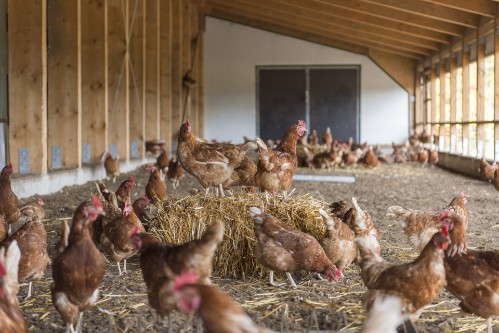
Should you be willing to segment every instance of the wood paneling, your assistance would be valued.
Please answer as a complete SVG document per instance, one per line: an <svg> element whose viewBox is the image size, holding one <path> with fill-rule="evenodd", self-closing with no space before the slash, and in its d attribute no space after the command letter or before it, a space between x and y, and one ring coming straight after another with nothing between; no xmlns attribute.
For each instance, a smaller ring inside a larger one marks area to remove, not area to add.
<svg viewBox="0 0 499 333"><path fill-rule="evenodd" d="M160 1L160 11L161 15L160 20L160 51L161 55L160 62L160 92L161 97L160 106L160 137L165 140L165 146L169 148L172 146L172 128L171 124L172 104L171 93L172 79L171 75L172 71L171 63L172 55L171 40L172 42L172 28L171 1Z"/></svg>
<svg viewBox="0 0 499 333"><path fill-rule="evenodd" d="M105 29L104 25L105 21L105 4L104 0L89 0L81 2L81 36L82 40L81 51L81 65L82 69L81 73L82 95L82 143L91 145L91 161L95 163L99 162L101 155L106 149L106 116L107 110L105 106Z"/></svg>
<svg viewBox="0 0 499 333"><path fill-rule="evenodd" d="M78 76L78 43L77 36L78 30L77 1L53 0L48 0L48 106L48 155L49 169L55 167L52 163L52 148L57 146L61 147L61 168L73 168L81 165L81 137L79 136L80 120L78 102L78 91L79 87Z"/></svg>
<svg viewBox="0 0 499 333"><path fill-rule="evenodd" d="M157 61L158 53L157 31L158 29L157 4L158 0L146 0L146 15L147 19L146 32L146 68L146 93L145 97L146 101L146 140L159 139L159 124L158 102L157 97L158 93L158 76L159 70Z"/></svg>
<svg viewBox="0 0 499 333"><path fill-rule="evenodd" d="M181 124L182 110L182 41L183 43L182 34L183 22L182 11L182 0L172 0L172 44L171 67L172 83L171 91L172 107L171 120L172 132L171 137L173 150L175 150L178 136L178 132Z"/></svg>
<svg viewBox="0 0 499 333"><path fill-rule="evenodd" d="M8 4L9 16L8 24L9 54L9 127L10 160L13 165L15 172L19 172L19 163L18 148L29 148L29 160L31 173L47 173L47 97L46 28L46 0L9 0Z"/></svg>

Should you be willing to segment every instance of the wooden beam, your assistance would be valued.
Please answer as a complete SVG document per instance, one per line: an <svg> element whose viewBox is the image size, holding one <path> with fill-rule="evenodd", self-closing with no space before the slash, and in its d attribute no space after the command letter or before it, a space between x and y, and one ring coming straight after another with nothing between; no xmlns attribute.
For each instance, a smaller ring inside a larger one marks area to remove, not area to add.
<svg viewBox="0 0 499 333"><path fill-rule="evenodd" d="M319 1L352 11L362 13L368 13L372 15L398 22L400 22L450 35L459 37L463 35L465 28L456 24L436 20L431 18L418 16L408 12L402 12L398 10L381 6L376 4L364 2L361 0L310 0L313 1Z"/></svg>
<svg viewBox="0 0 499 333"><path fill-rule="evenodd" d="M197 83L199 82L198 67L198 61L200 61L197 50L197 46L198 42L197 39L199 31L199 14L198 10L196 6L191 6L189 14L190 14L190 49L191 53L190 58L190 64L191 76L196 82L196 84L190 88L191 110L191 118L195 126L195 133L199 133L198 108L199 101L198 98L198 87Z"/></svg>
<svg viewBox="0 0 499 333"><path fill-rule="evenodd" d="M157 68L157 53L158 49L157 40L157 29L158 25L156 11L157 13L157 0L146 0L146 7L147 24L146 31L146 82L145 80L146 93L145 97L146 101L146 125L145 140L155 140L159 139L159 126L158 111L157 96L160 92L157 90L158 82L158 76L159 68Z"/></svg>
<svg viewBox="0 0 499 333"><path fill-rule="evenodd" d="M494 95L495 117L494 119L499 120L499 34L494 34L494 91L495 91ZM495 151L495 160L499 160L499 127L497 124L494 129L495 135L494 147ZM495 29L499 29L499 17L495 15L494 21L494 25Z"/></svg>
<svg viewBox="0 0 499 333"><path fill-rule="evenodd" d="M182 80L190 69L191 65L191 54L190 13L190 9L192 5L187 2L182 2L182 33L181 37L182 39L181 65L182 67L181 72ZM181 103L181 121L191 118L191 95L189 91L186 86L182 84Z"/></svg>
<svg viewBox="0 0 499 333"><path fill-rule="evenodd" d="M182 106L182 26L182 0L172 0L172 57L171 64L172 86L172 111L171 118L172 134L171 138L172 146L172 152L176 150L176 146L178 139L178 132L181 126Z"/></svg>
<svg viewBox="0 0 499 333"><path fill-rule="evenodd" d="M107 0L108 4L108 30L107 41L108 83L108 141L109 145L106 149L109 153L111 145L117 145L119 155L121 159L126 158L129 153L128 134L127 107L127 83L125 79L127 67L125 58L127 53L126 46L126 37L125 24L128 20L123 14L123 9L120 0Z"/></svg>
<svg viewBox="0 0 499 333"><path fill-rule="evenodd" d="M48 163L49 169L56 169L75 168L79 166L81 159L81 141L78 133L80 125L79 121L78 94L78 52L77 34L78 30L77 1L53 0L48 0L48 46L50 51L48 55L48 100L47 119L48 139ZM56 148L58 155L54 158L53 153Z"/></svg>
<svg viewBox="0 0 499 333"><path fill-rule="evenodd" d="M172 1L160 1L160 34L160 47L161 57L160 70L161 78L160 87L161 95L160 138L165 140L165 146L169 148L172 147L172 126L171 122L172 106L171 92L172 84L172 76L171 78L172 66L171 62L172 60Z"/></svg>
<svg viewBox="0 0 499 333"><path fill-rule="evenodd" d="M198 126L199 136L203 137L205 136L204 105L204 65L205 61L204 56L204 31L202 29L198 35L197 55L199 57L197 62L198 82L198 121L199 125ZM204 26L204 22L199 22L201 26L200 29ZM201 21L204 21L204 16L200 16Z"/></svg>
<svg viewBox="0 0 499 333"><path fill-rule="evenodd" d="M470 13L477 14L482 16L494 18L496 11L496 7L495 3L489 0L472 0L474 1L466 0L422 0L422 1L451 8L456 9Z"/></svg>
<svg viewBox="0 0 499 333"><path fill-rule="evenodd" d="M215 6L234 8L249 12L254 14L263 12L267 15L277 17L285 20L289 22L296 22L313 27L319 26L322 29L350 35L356 37L363 36L375 39L380 39L388 41L391 45L398 44L408 47L414 46L420 48L426 49L428 53L438 50L440 46L438 43L412 36L402 35L398 32L396 32L382 28L364 25L360 22L355 24L343 18L334 18L321 12L291 6L270 0L234 0L230 2L218 0L211 0L209 3Z"/></svg>
<svg viewBox="0 0 499 333"><path fill-rule="evenodd" d="M477 103L476 107L477 111L477 121L483 121L485 118L485 97L484 93L485 89L485 44L479 42L476 43L477 65L477 91L476 93ZM477 124L477 157L481 158L485 153L485 124Z"/></svg>
<svg viewBox="0 0 499 333"><path fill-rule="evenodd" d="M450 63L450 120L451 124L456 122L457 104L457 96L456 92L457 84L456 86L457 80L457 57L452 57L449 59ZM456 125L451 125L450 140L450 152L455 154L456 150L457 134L457 129Z"/></svg>
<svg viewBox="0 0 499 333"><path fill-rule="evenodd" d="M469 84L470 79L469 62L469 51L466 51L466 46L463 38L462 53L462 66L463 70L462 87L463 90L462 95L462 102L463 122L466 122L470 120L470 104L469 91L470 93ZM470 148L470 124L463 124L463 155L468 155Z"/></svg>
<svg viewBox="0 0 499 333"><path fill-rule="evenodd" d="M147 102L145 97L146 85L148 78L145 68L149 60L146 56L146 44L147 34L146 25L151 21L147 14L145 6L149 1L139 0L130 0L129 18L127 23L130 37L128 50L129 76L127 90L129 101L129 142L130 140L129 156L133 159L145 157L144 147L145 127L145 118ZM136 156L132 142L138 144L138 153Z"/></svg>
<svg viewBox="0 0 499 333"><path fill-rule="evenodd" d="M46 56L47 52L46 43L47 19L46 21L47 5L46 0L9 0L8 5L9 18L8 22L9 58L9 145L10 153L9 160L13 165L15 171L19 173L19 148L29 149L29 162L30 172L36 174L45 174L47 170L47 69Z"/></svg>
<svg viewBox="0 0 499 333"><path fill-rule="evenodd" d="M414 47L399 46L395 46L390 42L379 39L370 39L364 36L353 37L347 33L339 33L335 31L329 31L307 25L298 24L294 24L294 29L295 29L316 35L332 38L339 40L347 41L350 43L381 50L387 52L402 55L416 59L420 59L430 51L419 49L415 50ZM240 11L236 9L228 9L230 8L220 9L218 7L212 9L210 13L221 18L228 19L223 16L233 17L230 20L241 23L243 18L246 18L255 22L265 22L279 25L285 29L290 29L290 22L270 16L262 14L244 12L244 14L239 14ZM261 25L259 29L265 29Z"/></svg>
<svg viewBox="0 0 499 333"><path fill-rule="evenodd" d="M456 25L460 25L469 28L475 28L478 26L480 19L479 15L468 13L447 7L447 8L431 3L421 4L420 0L406 0L402 1L394 0L362 0L362 1L381 6L385 8L393 9L400 12L409 13L414 15L439 21L448 22Z"/></svg>
<svg viewBox="0 0 499 333"><path fill-rule="evenodd" d="M370 50L369 57L395 81L412 96L415 94L414 78L416 77L416 68L417 62L416 60L407 58L377 50Z"/></svg>
<svg viewBox="0 0 499 333"><path fill-rule="evenodd" d="M82 41L81 66L85 69L81 72L82 78L81 86L82 94L82 144L90 145L90 163L98 163L102 154L106 149L106 118L107 110L105 106L105 39L105 12L104 8L105 4L97 0L91 0L89 1L83 1L81 5L81 21Z"/></svg>

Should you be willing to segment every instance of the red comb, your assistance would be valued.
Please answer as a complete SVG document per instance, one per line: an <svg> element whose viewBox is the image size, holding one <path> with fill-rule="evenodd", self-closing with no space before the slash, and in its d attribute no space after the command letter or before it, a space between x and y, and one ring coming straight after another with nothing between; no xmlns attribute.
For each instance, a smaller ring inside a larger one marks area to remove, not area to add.
<svg viewBox="0 0 499 333"><path fill-rule="evenodd" d="M134 236L139 234L140 232L139 233L139 228L140 227L136 226L132 229L130 236L131 239Z"/></svg>
<svg viewBox="0 0 499 333"><path fill-rule="evenodd" d="M98 198L94 195L92 197L92 201L93 205L97 208L102 208L102 205Z"/></svg>
<svg viewBox="0 0 499 333"><path fill-rule="evenodd" d="M173 290L176 291L180 290L185 286L197 283L198 281L198 277L196 273L187 271L182 273L176 277Z"/></svg>
<svg viewBox="0 0 499 333"><path fill-rule="evenodd" d="M6 270L4 265L1 261L0 264L0 277L2 277L6 275Z"/></svg>
<svg viewBox="0 0 499 333"><path fill-rule="evenodd" d="M462 198L466 198L466 195L464 191L462 191L461 190L460 195Z"/></svg>
<svg viewBox="0 0 499 333"><path fill-rule="evenodd" d="M442 232L444 236L448 237L449 235L449 228L447 224L443 226L442 227Z"/></svg>
<svg viewBox="0 0 499 333"><path fill-rule="evenodd" d="M302 127L306 127L306 124L304 120L298 120L298 125Z"/></svg>
<svg viewBox="0 0 499 333"><path fill-rule="evenodd" d="M134 178L131 176L129 176L128 180L132 183L134 184Z"/></svg>
<svg viewBox="0 0 499 333"><path fill-rule="evenodd" d="M144 201L148 203L150 202L150 199L145 195L144 194L143 199Z"/></svg>

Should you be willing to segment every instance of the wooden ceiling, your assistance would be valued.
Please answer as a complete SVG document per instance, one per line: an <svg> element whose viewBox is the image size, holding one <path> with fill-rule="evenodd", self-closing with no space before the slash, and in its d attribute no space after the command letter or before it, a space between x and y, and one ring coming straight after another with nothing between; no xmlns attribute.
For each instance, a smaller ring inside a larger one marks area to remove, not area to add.
<svg viewBox="0 0 499 333"><path fill-rule="evenodd" d="M361 54L370 55L381 52L416 61L422 60L451 44L453 40L477 29L481 23L494 19L498 2L490 0L205 0L200 2L202 11L207 15L277 33L334 47Z"/></svg>

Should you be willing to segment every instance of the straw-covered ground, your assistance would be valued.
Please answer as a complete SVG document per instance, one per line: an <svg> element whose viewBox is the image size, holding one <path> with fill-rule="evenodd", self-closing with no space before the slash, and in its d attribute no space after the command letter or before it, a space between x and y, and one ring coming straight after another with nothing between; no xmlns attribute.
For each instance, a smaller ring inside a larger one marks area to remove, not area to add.
<svg viewBox="0 0 499 333"><path fill-rule="evenodd" d="M165 238L197 237L208 221L207 215L223 218L226 223L226 237L219 250L215 264L216 274L212 281L231 295L256 321L275 330L304 331L315 321L321 330L359 330L365 317L361 301L364 288L356 267L352 266L345 271L345 278L333 284L317 280L313 274L294 274L298 289L290 289L287 280L279 276L277 281L283 284L279 287L267 286L267 272L253 262L251 245L254 240L252 223L243 207L264 204L261 197L246 198L239 195L223 200L216 198L204 203L199 196L193 198L187 197L191 189L201 187L194 178L187 176L175 191L169 182L168 188L172 196L165 204L165 210L162 214L163 224L156 227L155 233ZM271 204L265 209L303 220L312 219L316 221L298 222L300 226L311 227L310 232L319 234L323 227L316 211L323 204L342 199L348 200L353 196L357 197L360 206L371 213L382 232L382 255L390 261L402 263L410 260L416 256L397 224L385 217L386 208L392 204L421 209L439 209L445 207L455 195L462 191L467 193L470 213L469 244L482 249L499 248L498 194L492 186L481 181L450 173L438 168L432 169L409 165L383 165L375 170L355 169L338 171L333 174L357 176L355 184L296 182L292 185L295 190L288 203ZM101 297L96 307L85 313L83 332L136 332L139 325L144 332L166 332L166 326L148 306L145 287L136 256L128 262L128 273L119 278L115 263L109 264L101 290ZM456 299L445 291L424 312L416 325L420 332L473 332L484 329L485 320L461 313ZM49 266L43 280L34 283L34 297L21 303L30 332L64 332L63 324L50 299L51 270ZM43 197L46 205L48 219L45 223L49 238L50 251L59 237L59 226L63 219L69 219L77 205L94 191L93 182L80 186L67 187L55 194ZM201 331L198 320L174 314L174 332L194 330ZM140 169L131 173L139 184L133 194L133 199L142 196L148 177L147 170ZM27 284L22 284L19 295L22 300L27 290ZM187 217L185 221L175 220L177 213ZM495 332L499 332L499 321L495 321ZM105 183L112 189L117 188L117 184ZM299 173L309 173L309 170L301 169ZM314 173L329 174L325 170ZM243 236L244 241L234 241Z"/></svg>

